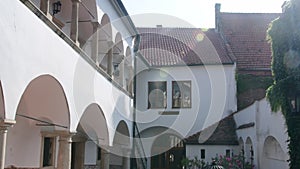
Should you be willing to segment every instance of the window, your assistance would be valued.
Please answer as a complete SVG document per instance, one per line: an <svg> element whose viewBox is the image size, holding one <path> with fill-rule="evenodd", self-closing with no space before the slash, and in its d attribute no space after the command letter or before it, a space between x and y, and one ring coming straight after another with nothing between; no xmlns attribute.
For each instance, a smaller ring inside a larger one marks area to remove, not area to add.
<svg viewBox="0 0 300 169"><path fill-rule="evenodd" d="M173 81L172 84L172 107L175 108L190 108L191 106L191 81Z"/></svg>
<svg viewBox="0 0 300 169"><path fill-rule="evenodd" d="M52 166L54 166L54 155L55 141L54 137L44 137L43 155L43 167Z"/></svg>
<svg viewBox="0 0 300 169"><path fill-rule="evenodd" d="M97 147L97 161L100 161L101 159L101 148L99 147Z"/></svg>
<svg viewBox="0 0 300 169"><path fill-rule="evenodd" d="M226 157L230 157L230 150L228 149L226 149Z"/></svg>
<svg viewBox="0 0 300 169"><path fill-rule="evenodd" d="M201 149L201 159L205 159L205 149Z"/></svg>
<svg viewBox="0 0 300 169"><path fill-rule="evenodd" d="M148 108L166 108L167 106L167 102L166 98L167 94L166 88L167 90L166 83L167 82L148 82Z"/></svg>

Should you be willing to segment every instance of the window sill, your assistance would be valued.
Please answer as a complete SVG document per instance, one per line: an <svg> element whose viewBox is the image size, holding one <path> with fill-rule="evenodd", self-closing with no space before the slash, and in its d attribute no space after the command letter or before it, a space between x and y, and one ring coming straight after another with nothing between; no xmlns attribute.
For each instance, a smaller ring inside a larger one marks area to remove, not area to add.
<svg viewBox="0 0 300 169"><path fill-rule="evenodd" d="M162 115L179 115L179 111L159 111L159 114Z"/></svg>

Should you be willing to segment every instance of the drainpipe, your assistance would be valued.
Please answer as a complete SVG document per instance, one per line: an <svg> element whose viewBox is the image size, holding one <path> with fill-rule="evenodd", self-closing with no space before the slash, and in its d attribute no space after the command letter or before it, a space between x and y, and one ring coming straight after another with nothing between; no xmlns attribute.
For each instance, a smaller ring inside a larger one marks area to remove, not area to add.
<svg viewBox="0 0 300 169"><path fill-rule="evenodd" d="M134 46L133 44L134 52L134 68L133 87L133 125L132 130L133 136L132 151L132 155L136 154L135 153L135 135L136 135L135 131L136 125L136 87L137 81L136 83L137 77L136 79L137 71L136 69L137 65L137 58L136 60L138 49L139 51L140 37L138 33L134 38ZM131 158L130 163L130 169L137 169L136 162L136 158Z"/></svg>

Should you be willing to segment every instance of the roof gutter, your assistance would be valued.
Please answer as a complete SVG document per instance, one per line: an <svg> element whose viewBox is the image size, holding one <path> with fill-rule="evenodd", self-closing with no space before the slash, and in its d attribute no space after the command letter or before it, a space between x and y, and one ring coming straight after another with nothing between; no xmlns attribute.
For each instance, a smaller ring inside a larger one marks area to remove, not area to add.
<svg viewBox="0 0 300 169"><path fill-rule="evenodd" d="M117 12L121 17L123 17L122 21L123 21L128 29L129 29L131 34L133 35L137 35L138 33L138 32L126 9L124 5L121 0L110 0ZM125 20L128 22L124 22Z"/></svg>

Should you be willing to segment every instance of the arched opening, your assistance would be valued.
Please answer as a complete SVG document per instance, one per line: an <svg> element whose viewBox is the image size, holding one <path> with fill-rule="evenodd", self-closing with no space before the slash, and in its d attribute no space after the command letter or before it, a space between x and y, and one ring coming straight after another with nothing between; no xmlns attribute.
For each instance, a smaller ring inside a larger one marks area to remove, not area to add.
<svg viewBox="0 0 300 169"><path fill-rule="evenodd" d="M112 58L113 53L112 49L114 44L113 45L112 36L112 28L109 16L106 14L104 14L101 20L101 23L99 31L98 29L99 39L99 44L98 42L99 48L99 66L105 70L107 71L107 73L111 75L112 73Z"/></svg>
<svg viewBox="0 0 300 169"><path fill-rule="evenodd" d="M246 140L245 147L245 161L251 164L253 164L253 161L254 153L252 141L250 137L249 136Z"/></svg>
<svg viewBox="0 0 300 169"><path fill-rule="evenodd" d="M287 154L285 153L284 152L280 144L275 137L271 136L269 136L265 139L263 149L263 155L262 159L261 168L288 168L288 163L286 162L288 158Z"/></svg>
<svg viewBox="0 0 300 169"><path fill-rule="evenodd" d="M113 79L117 82L122 86L123 86L124 67L124 50L122 36L119 32L116 35L115 40L115 44L113 50Z"/></svg>
<svg viewBox="0 0 300 169"><path fill-rule="evenodd" d="M156 138L152 146L151 153L152 154L151 161L151 169L180 169L182 168L181 164L181 160L185 157L185 151L184 144L180 137L176 135L172 134L164 134Z"/></svg>
<svg viewBox="0 0 300 169"><path fill-rule="evenodd" d="M245 150L244 146L244 142L242 138L243 137L240 137L238 143L239 141L239 153L242 155L244 155Z"/></svg>
<svg viewBox="0 0 300 169"><path fill-rule="evenodd" d="M93 25L93 21L96 21L97 19L97 10L96 1L94 0L82 0L79 6L79 14L78 35L78 39L81 46L85 45L85 44L89 38L93 35L94 31Z"/></svg>
<svg viewBox="0 0 300 169"><path fill-rule="evenodd" d="M263 149L263 153L266 158L272 159L285 161L285 154L278 141L272 136L268 136L265 140Z"/></svg>
<svg viewBox="0 0 300 169"><path fill-rule="evenodd" d="M110 163L110 168L124 168L129 169L129 159L131 151L130 144L130 136L128 127L125 121L120 121L116 129L116 130L113 142L113 146L111 150Z"/></svg>
<svg viewBox="0 0 300 169"><path fill-rule="evenodd" d="M148 159L151 169L181 169L181 161L185 156L185 146L183 141L183 137L177 132L173 130L166 127L160 126L156 126L158 127L153 127L145 129L146 130L141 131L141 138L143 141L143 150L146 152L139 152L140 154L144 154ZM137 161L137 166L141 165L142 161ZM140 147L136 149L141 149Z"/></svg>
<svg viewBox="0 0 300 169"><path fill-rule="evenodd" d="M57 151L59 147L58 142L59 133L64 132L69 132L70 121L68 104L64 90L59 82L53 77L49 75L42 75L31 81L26 88L20 100L16 114L16 124L10 130L7 137L6 166L12 165L18 167L45 168L54 168L58 161ZM22 140L22 144L20 144L20 140Z"/></svg>
<svg viewBox="0 0 300 169"><path fill-rule="evenodd" d="M80 119L80 121L77 127L77 134L73 136L72 151L72 161L71 166L72 164L73 169L80 169L85 166L94 167L98 167L99 169L101 158L101 153L102 149L108 148L109 143L109 139L108 128L106 123L106 119L102 110L98 104L94 103L88 106L85 110L83 114Z"/></svg>
<svg viewBox="0 0 300 169"><path fill-rule="evenodd" d="M3 91L1 81L0 82L0 117L1 119L5 119L5 108Z"/></svg>
<svg viewBox="0 0 300 169"><path fill-rule="evenodd" d="M61 9L58 11L54 12L53 5L59 1L52 0L49 0L49 4L45 1L41 0L43 1L35 1L35 4L40 7L41 10L50 18L52 18L52 21L68 35L70 34L72 14L72 1L68 0L62 0L60 2L59 0ZM78 16L78 38L80 45L84 45L87 40L93 33L93 27L91 23L95 20L99 20L97 18L97 10L96 1L94 0L82 0L81 2L80 0L78 7L79 7Z"/></svg>

